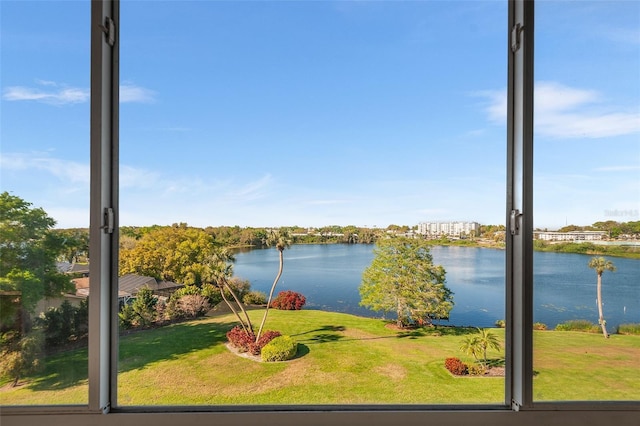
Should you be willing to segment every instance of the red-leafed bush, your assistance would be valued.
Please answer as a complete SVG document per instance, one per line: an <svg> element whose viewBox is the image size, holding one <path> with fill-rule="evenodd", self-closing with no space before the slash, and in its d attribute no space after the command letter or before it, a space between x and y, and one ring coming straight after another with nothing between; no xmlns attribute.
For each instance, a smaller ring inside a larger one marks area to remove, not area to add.
<svg viewBox="0 0 640 426"><path fill-rule="evenodd" d="M231 345L238 349L239 352L249 352L252 348L255 342L255 337L254 333L246 332L241 326L237 326L232 329L226 334L227 338Z"/></svg>
<svg viewBox="0 0 640 426"><path fill-rule="evenodd" d="M277 337L281 336L281 333L277 331L265 331L260 337L258 341L253 346L251 349L251 353L254 355L260 355L263 347L266 345L272 340Z"/></svg>
<svg viewBox="0 0 640 426"><path fill-rule="evenodd" d="M468 374L468 369L467 365L462 362L459 358L454 357L450 357L445 360L445 366L452 374L457 375L464 375Z"/></svg>
<svg viewBox="0 0 640 426"><path fill-rule="evenodd" d="M276 309L285 310L300 310L304 306L306 302L306 298L302 294L288 290L280 292L277 296L272 302L271 307Z"/></svg>
<svg viewBox="0 0 640 426"><path fill-rule="evenodd" d="M277 331L266 331L261 335L259 340L256 343L256 337L254 333L250 332L247 333L242 327L236 326L226 334L227 338L231 345L238 349L239 352L248 352L254 355L260 355L262 348L276 337L280 337L281 333Z"/></svg>

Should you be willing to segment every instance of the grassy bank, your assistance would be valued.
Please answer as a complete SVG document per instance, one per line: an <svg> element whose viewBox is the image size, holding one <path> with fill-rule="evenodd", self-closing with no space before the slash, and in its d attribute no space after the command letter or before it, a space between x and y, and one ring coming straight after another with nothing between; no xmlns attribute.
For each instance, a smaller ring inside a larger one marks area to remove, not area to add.
<svg viewBox="0 0 640 426"><path fill-rule="evenodd" d="M297 359L283 363L260 363L232 354L225 346L225 334L235 323L232 316L224 315L131 334L121 338L117 401L122 405L279 404L377 404L502 403L504 398L504 377L454 377L444 367L445 357L456 356L468 363L474 360L458 350L462 341L474 329L444 328L398 331L385 327L385 321L337 313L308 310L304 311L271 311L267 327L293 336L300 344ZM611 399L640 400L640 368L640 336L615 335L608 339L588 333L535 331L535 365L534 394L537 399ZM87 403L87 349L57 355L47 360L45 371L28 379L18 388L1 387L0 405ZM256 323L262 312L251 311L252 318ZM503 331L497 328L494 332L503 341ZM501 358L501 353L492 352L489 358Z"/></svg>
<svg viewBox="0 0 640 426"><path fill-rule="evenodd" d="M640 247L628 245L603 245L586 242L578 243L571 242L551 243L539 240L534 241L534 249L538 251L562 253L574 253L579 254L620 257L635 259L640 259Z"/></svg>

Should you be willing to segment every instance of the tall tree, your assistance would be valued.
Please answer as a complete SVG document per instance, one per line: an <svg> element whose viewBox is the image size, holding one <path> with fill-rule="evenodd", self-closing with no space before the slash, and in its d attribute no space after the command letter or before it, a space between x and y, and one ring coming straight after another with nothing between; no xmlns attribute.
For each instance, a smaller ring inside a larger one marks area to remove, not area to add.
<svg viewBox="0 0 640 426"><path fill-rule="evenodd" d="M57 271L56 260L63 248L63 240L51 230L55 225L55 220L49 217L42 208L33 208L31 203L27 202L19 197L11 195L7 192L3 192L0 197L0 290L19 294L21 307L25 312L32 313L38 301L46 297L60 297L64 292L73 290L73 286L68 276ZM3 310L11 306L3 303ZM3 318L10 316L4 311ZM24 332L25 324L21 324Z"/></svg>
<svg viewBox="0 0 640 426"><path fill-rule="evenodd" d="M172 281L182 284L200 286L207 281L210 273L208 268L211 264L211 259L216 259L221 255L222 247L214 241L213 237L203 230L180 225L180 226L158 228L146 233L130 248L123 248L120 253L120 275L131 273L155 277L160 280Z"/></svg>
<svg viewBox="0 0 640 426"><path fill-rule="evenodd" d="M374 258L370 266L364 271L361 284L359 288L361 299L360 305L376 311L395 312L397 316L397 324L401 327L415 323L430 322L434 319L447 318L453 306L453 295L445 284L445 271L442 266L433 264L428 244L425 240L402 237L380 238L374 250Z"/></svg>
<svg viewBox="0 0 640 426"><path fill-rule="evenodd" d="M594 257L589 261L588 266L596 271L597 277L597 302L599 315L599 319L598 321L602 329L603 334L605 338L608 338L608 334L606 328L606 322L603 315L602 298L602 276L605 270L614 272L617 269L611 261L607 260L603 257Z"/></svg>
<svg viewBox="0 0 640 426"><path fill-rule="evenodd" d="M284 263L283 251L290 245L289 235L284 231L271 230L265 242L266 246L275 246L279 253L279 268L277 274L271 287L262 321L256 336L256 342L259 340L266 320L276 286L282 274Z"/></svg>

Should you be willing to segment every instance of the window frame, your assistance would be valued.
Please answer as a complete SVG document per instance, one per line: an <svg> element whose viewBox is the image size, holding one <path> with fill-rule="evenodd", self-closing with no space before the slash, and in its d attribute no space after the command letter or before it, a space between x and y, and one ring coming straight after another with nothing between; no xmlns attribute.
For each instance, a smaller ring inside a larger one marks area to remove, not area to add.
<svg viewBox="0 0 640 426"><path fill-rule="evenodd" d="M204 424L243 425L250 423L307 424L390 424L429 422L444 424L512 425L560 424L564 426L602 423L637 424L640 413L640 403L608 401L564 402L534 402L533 397L533 132L534 0L508 0L508 70L506 230L506 368L504 405L443 405L289 406L189 406L119 407L117 401L118 324L117 315L118 250L119 72L119 42L120 0L91 0L91 179L90 218L91 282L89 353L89 392L87 405L63 406L2 407L2 424L6 426L40 424L45 414L48 424L70 426L87 424L124 426L152 422L159 426L181 423L196 425Z"/></svg>

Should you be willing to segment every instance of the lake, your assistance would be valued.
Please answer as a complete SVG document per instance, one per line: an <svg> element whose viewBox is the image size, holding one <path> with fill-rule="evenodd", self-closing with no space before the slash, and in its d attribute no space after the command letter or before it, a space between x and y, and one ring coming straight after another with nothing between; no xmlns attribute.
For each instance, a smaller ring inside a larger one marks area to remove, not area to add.
<svg viewBox="0 0 640 426"><path fill-rule="evenodd" d="M374 312L360 306L359 288L362 273L373 259L373 245L326 244L322 245L294 245L284 250L284 272L275 291L291 290L301 293L308 299L304 309L318 309L381 318L383 313ZM454 293L455 305L446 324L484 327L493 326L497 319L505 319L505 252L501 250L471 247L434 246L431 251L436 264L442 264L446 271L447 285ZM596 272L586 266L591 256L577 254L534 252L534 321L545 323L550 329L559 323L572 319L586 319L597 324L596 285ZM603 276L603 296L604 316L610 329L622 323L640 323L640 259L610 258L617 267L617 272L606 271ZM268 293L278 268L278 250L273 248L247 250L236 253L235 276L250 280L252 289Z"/></svg>

